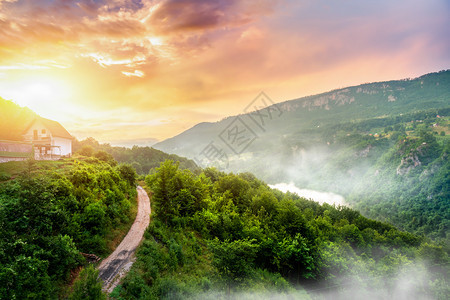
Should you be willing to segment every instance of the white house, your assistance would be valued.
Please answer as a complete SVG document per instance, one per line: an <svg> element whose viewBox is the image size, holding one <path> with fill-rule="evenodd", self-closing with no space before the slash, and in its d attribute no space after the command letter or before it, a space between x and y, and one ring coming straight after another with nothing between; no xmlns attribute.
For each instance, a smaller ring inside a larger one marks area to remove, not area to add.
<svg viewBox="0 0 450 300"><path fill-rule="evenodd" d="M24 141L30 142L34 145L35 159L56 159L63 156L67 157L72 155L72 142L73 138L65 128L60 124L58 122L40 117L38 117L31 121L30 123L23 132Z"/></svg>

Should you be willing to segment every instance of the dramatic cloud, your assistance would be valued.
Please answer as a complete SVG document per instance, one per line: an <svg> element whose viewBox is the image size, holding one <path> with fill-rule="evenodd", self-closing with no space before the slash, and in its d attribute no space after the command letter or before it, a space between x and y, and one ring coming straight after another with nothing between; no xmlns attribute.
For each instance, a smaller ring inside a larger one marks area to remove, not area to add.
<svg viewBox="0 0 450 300"><path fill-rule="evenodd" d="M240 113L249 101L262 90L266 91L276 102L358 83L416 76L450 67L450 6L446 0L379 1L375 2L349 1L239 0L80 0L76 1L58 0L0 0L0 96L31 107L46 116L71 124L70 130L81 136L92 135L102 140L166 138L202 121L214 121L227 115ZM32 83L42 81L60 92L52 94L36 92ZM97 126L83 126L90 123L88 118L94 118ZM64 83L67 93L54 85ZM129 118L139 124L130 129ZM163 122L145 123L153 120L167 120Z"/></svg>

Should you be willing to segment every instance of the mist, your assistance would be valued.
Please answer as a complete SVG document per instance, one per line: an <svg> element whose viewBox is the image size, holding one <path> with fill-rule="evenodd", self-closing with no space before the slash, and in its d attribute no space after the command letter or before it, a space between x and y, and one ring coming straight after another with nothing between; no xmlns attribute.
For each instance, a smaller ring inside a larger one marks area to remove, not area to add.
<svg viewBox="0 0 450 300"><path fill-rule="evenodd" d="M402 264L397 267L395 272L392 273L384 271L385 275L380 276L374 275L372 270L362 270L356 274L344 276L340 278L336 278L328 287L323 287L315 289L309 290L308 293L314 299L364 299L368 300L383 299L415 300L424 299L446 299L445 295L448 290L448 286L443 286L444 283L434 277L430 272L430 266L423 262L416 261L409 264Z"/></svg>
<svg viewBox="0 0 450 300"><path fill-rule="evenodd" d="M277 143L272 144L266 142L266 150L262 152L249 152L231 157L230 168L226 171L238 172L249 171L272 186L284 192L289 191L306 198L310 198L320 203L326 203L340 205L346 205L344 198L353 192L355 188L361 184L367 174L374 174L376 170L370 170L376 162L363 156L367 154L364 150L355 151L342 146L317 144L311 145L297 145L289 143L282 144L278 150L273 149ZM261 144L254 147L262 148Z"/></svg>
<svg viewBox="0 0 450 300"><path fill-rule="evenodd" d="M243 286L232 289L231 293L227 294L225 290L212 290L193 295L186 299L243 299L247 300L260 299L273 299L277 300L286 299L308 299L312 300L316 299L337 300L359 299L372 300L386 299L405 300L417 300L446 299L446 294L448 287L443 286L442 282L434 278L433 274L430 273L430 266L420 260L410 264L401 264L392 270L388 271L377 270L386 273L382 276L374 275L374 270L364 269L360 269L360 266L354 266L359 271L349 270L347 274L342 274L334 279L330 279L325 283L319 284L313 287L297 286L288 288L284 290L281 288L277 290L264 289L252 290L251 288Z"/></svg>

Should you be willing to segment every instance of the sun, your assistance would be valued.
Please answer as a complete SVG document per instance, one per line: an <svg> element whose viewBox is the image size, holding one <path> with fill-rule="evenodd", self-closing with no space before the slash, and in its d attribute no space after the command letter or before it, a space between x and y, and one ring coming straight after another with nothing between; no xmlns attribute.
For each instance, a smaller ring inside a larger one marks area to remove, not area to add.
<svg viewBox="0 0 450 300"><path fill-rule="evenodd" d="M44 117L61 121L61 112L67 111L74 91L71 85L66 81L59 78L48 76L27 76L29 77L16 78L10 81L6 80L0 84L0 97L13 101L21 106L25 106L31 109L40 115Z"/></svg>
<svg viewBox="0 0 450 300"><path fill-rule="evenodd" d="M150 43L154 46L160 46L164 44L162 39L158 37L153 37L149 38Z"/></svg>

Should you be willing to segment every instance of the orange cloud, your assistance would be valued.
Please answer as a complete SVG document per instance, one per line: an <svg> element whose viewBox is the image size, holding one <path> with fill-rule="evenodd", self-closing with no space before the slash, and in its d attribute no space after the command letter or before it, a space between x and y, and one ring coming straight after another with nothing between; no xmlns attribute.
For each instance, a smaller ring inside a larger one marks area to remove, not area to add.
<svg viewBox="0 0 450 300"><path fill-rule="evenodd" d="M331 2L327 1L175 0L119 0L105 1L83 0L76 1L44 0L0 1L0 96L5 98L20 97L30 93L22 83L34 78L48 77L62 80L72 87L65 96L59 88L60 101L53 101L56 117L65 117L75 135L83 136L92 135L104 141L155 137L159 139L173 135L201 121L215 121L227 115L240 113L249 101L263 89L277 102L362 82L417 76L424 73L448 68L450 61L450 22L448 16L449 6L445 0L430 0L426 4L419 0L362 2L340 0ZM14 93L12 86L19 90ZM43 98L35 101L47 101Z"/></svg>

